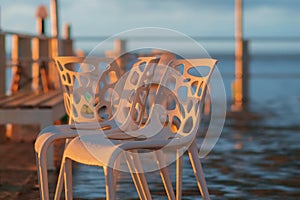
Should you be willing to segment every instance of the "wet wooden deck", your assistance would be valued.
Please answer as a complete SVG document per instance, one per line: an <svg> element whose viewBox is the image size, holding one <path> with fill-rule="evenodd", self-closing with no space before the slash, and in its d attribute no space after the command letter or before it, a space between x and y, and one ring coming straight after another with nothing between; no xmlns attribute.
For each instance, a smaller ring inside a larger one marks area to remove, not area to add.
<svg viewBox="0 0 300 200"><path fill-rule="evenodd" d="M34 142L15 142L9 141L3 144L0 144L0 200L26 200L30 199L32 200L39 199L39 192L37 176L35 160L34 149ZM53 193L56 180L56 172L50 172L49 177L50 189L51 193Z"/></svg>
<svg viewBox="0 0 300 200"><path fill-rule="evenodd" d="M37 185L37 178L33 145L33 143L8 142L4 144L0 144L0 158L1 156L0 165L0 199L39 199L39 191Z"/></svg>

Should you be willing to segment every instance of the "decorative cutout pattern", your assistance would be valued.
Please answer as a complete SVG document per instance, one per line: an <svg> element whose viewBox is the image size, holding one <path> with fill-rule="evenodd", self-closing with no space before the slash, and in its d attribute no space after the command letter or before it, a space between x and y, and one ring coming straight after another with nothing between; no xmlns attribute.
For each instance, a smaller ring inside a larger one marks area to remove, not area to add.
<svg viewBox="0 0 300 200"><path fill-rule="evenodd" d="M118 105L122 109L117 109L115 114L117 123L122 124L121 128L129 131L137 129L141 123L144 115L146 104L146 100L149 93L150 84L154 74L149 73L156 65L159 60L155 57L140 57L136 63L135 63L130 71L124 75L125 81L120 80L115 88L118 88L116 94L121 94L120 101ZM119 89L123 89L122 93ZM122 87L118 87L119 84ZM137 126L133 126L134 123Z"/></svg>
<svg viewBox="0 0 300 200"><path fill-rule="evenodd" d="M114 119L117 123L127 130L133 130L137 129L145 118L145 111L150 102L153 104L149 98L155 99L155 104L161 104L166 110L166 116L160 119L162 124L178 137L189 135L191 131L197 130L199 113L198 107L202 105L206 87L206 83L212 72L215 65L216 61L211 59L174 60L169 64L169 68L165 70L156 70L156 66L158 59L154 57L142 57L135 63L130 71L124 74L120 74L119 66L111 59L105 58L90 58L86 59L73 57L61 57L56 60L64 90L65 105L67 112L74 122L86 122L107 120L115 116ZM152 86L156 92L155 97L148 96L152 78L158 74L154 71L159 71L160 75L163 75L160 86ZM80 70L76 71L69 68L72 63L80 63ZM201 72L202 66L206 71L203 75ZM98 68L103 68L104 64L106 67L104 71ZM175 135L167 135L169 139ZM168 70L174 69L172 73ZM68 68L64 67L68 64Z"/></svg>
<svg viewBox="0 0 300 200"><path fill-rule="evenodd" d="M113 59L105 58L91 58L67 57L58 57L56 60L57 67L61 78L62 86L64 90L64 99L66 111L72 121L77 122L89 122L101 119L103 118L97 115L98 112L94 112L95 108L105 108L105 113L108 118L112 116L110 106L110 101L102 97L113 89L115 84L112 80L120 77L119 68ZM106 68L104 71L97 66L103 66L105 62ZM99 79L103 83L103 87L98 87ZM70 108L72 104L72 110ZM108 78L109 82L106 81Z"/></svg>
<svg viewBox="0 0 300 200"><path fill-rule="evenodd" d="M117 122L122 123L130 116L135 123L140 123L141 117L144 111L146 96L148 95L148 91L145 87L147 83L148 76L145 75L144 70L151 69L153 64L157 63L158 60L154 57L142 57L133 65L132 70L126 74L122 74L117 64L113 59L105 58L91 58L67 57L57 57L56 62L64 91L64 100L66 112L70 117L73 122L92 122L106 120L112 118L115 109L116 115L118 115ZM126 93L128 91L134 91L130 98ZM116 84L120 85L119 90L115 92ZM117 83L120 79L121 83ZM74 68L77 64L77 69Z"/></svg>
<svg viewBox="0 0 300 200"><path fill-rule="evenodd" d="M216 60L210 59L192 59L188 60L184 59L179 60L174 60L170 65L169 71L165 73L164 81L158 89L155 103L163 105L166 109L166 114L165 121L161 121L168 130L164 137L168 138L172 138L175 136L169 135L176 133L176 137L183 137L189 135L195 135L193 134L198 128L201 115L200 110L198 107L203 105L205 93L207 86L207 82L211 75L216 63ZM205 68L205 73L203 73L202 68Z"/></svg>

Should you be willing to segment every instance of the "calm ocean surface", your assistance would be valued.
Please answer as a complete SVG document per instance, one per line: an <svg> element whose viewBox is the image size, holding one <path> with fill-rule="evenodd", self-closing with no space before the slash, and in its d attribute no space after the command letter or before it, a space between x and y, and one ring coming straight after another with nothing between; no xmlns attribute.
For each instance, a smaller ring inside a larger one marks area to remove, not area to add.
<svg viewBox="0 0 300 200"><path fill-rule="evenodd" d="M202 162L212 200L213 199L245 199L300 199L300 72L300 55L287 57L282 56L252 57L250 64L250 75L249 94L251 115L240 118L228 116L221 136L212 151ZM86 199L105 199L105 185L102 168L92 167L76 164L74 168L74 197ZM188 157L184 155L183 182L183 199L201 199ZM234 77L234 59L229 57L215 57L219 60L218 67L224 79L228 102L228 107L230 110L231 92L231 83ZM117 199L139 199L129 174L121 172L117 188ZM154 172L146 174L153 199L167 199L162 184L159 173ZM174 166L170 166L170 172L175 184Z"/></svg>

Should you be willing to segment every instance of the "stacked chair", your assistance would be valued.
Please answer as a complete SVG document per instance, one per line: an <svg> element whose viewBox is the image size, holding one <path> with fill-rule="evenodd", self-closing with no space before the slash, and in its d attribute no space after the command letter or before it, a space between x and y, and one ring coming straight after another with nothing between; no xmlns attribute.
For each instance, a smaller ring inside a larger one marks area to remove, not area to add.
<svg viewBox="0 0 300 200"><path fill-rule="evenodd" d="M144 168L139 156L145 152L154 156L169 199L181 199L181 155L187 150L196 178L203 199L209 199L209 195L198 153L196 141L196 136L199 126L208 82L216 64L216 60L210 59L176 59L175 55L168 54L155 57L139 57L130 70L122 75L115 61L107 58L94 58L58 57L56 61L64 91L65 107L70 120L69 125L49 126L38 135L35 146L41 195L42 199L49 199L46 158L48 147L57 139L67 139L64 151L56 190L55 199L60 199L64 181L65 195L66 199L72 199L72 160L84 164L103 167L106 181L106 199L116 199L116 173L120 167L119 159L123 156L136 187L140 199L152 199L144 173ZM174 160L168 159L175 155L177 167L176 192L176 198L167 168ZM77 62L79 68L74 71Z"/></svg>

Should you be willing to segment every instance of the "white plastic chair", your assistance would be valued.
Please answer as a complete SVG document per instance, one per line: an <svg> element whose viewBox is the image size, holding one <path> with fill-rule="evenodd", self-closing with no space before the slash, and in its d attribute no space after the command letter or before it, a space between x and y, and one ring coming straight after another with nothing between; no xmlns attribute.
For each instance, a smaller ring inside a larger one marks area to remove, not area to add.
<svg viewBox="0 0 300 200"><path fill-rule="evenodd" d="M153 70L155 65L150 64L159 60L150 57L151 58L142 58L142 61L138 62L130 71L126 79L125 83L121 81L118 82L118 86L124 86L120 100L119 107L114 115L112 119L122 122L121 126L115 128L110 130L105 130L105 136L110 138L127 139L133 139L137 136L133 135L129 136L124 134L120 136L119 132L124 131L131 131L132 133L138 128L138 124L142 122L147 96L149 89L152 79L155 79ZM72 199L72 180L70 158L66 162L62 162L62 165L57 186L57 189L55 199L60 198L62 186L62 173L65 172L68 181L65 182L65 191L67 199ZM113 175L106 171L110 168L99 163L92 161L91 156L84 156L78 159L75 155L74 160L85 164L103 166L105 173L106 180L107 198L110 199L114 197L114 193L109 193L111 186L112 188ZM146 180L143 173L131 173L134 182L137 188L138 193L141 199L150 199L151 197ZM130 166L130 171L134 172L140 171L138 157L134 156L132 157L128 157L126 161ZM78 124L76 127L77 131L86 132L90 131L93 132L97 128L94 123ZM165 66L170 60L174 58L174 54L164 54L160 56L158 65ZM127 94L133 91L134 86L136 90L134 99L132 103L129 102L128 98L130 99ZM145 59L149 61L143 68L140 64L145 62ZM107 127L108 122L103 122L100 127ZM125 107L130 111L124 113L123 111ZM148 87L140 87L148 83ZM139 81L134 81L137 77ZM125 92L124 99L122 97ZM145 92L142 96L142 92ZM128 90L130 87L131 91Z"/></svg>
<svg viewBox="0 0 300 200"><path fill-rule="evenodd" d="M91 115L86 118L79 116L72 115L73 112L77 112L75 106L71 107L71 103L73 100L73 88L75 81L79 90L82 82L80 81L85 81L92 74L99 74L100 72L98 68L88 69L94 65L98 67L100 62L105 68L107 64L109 72L110 70L118 72L118 66L114 63L112 59L105 58L103 59L96 59L85 61L87 65L82 68L77 72L74 65L82 63L86 58L72 57L61 57L59 58L62 63L57 63L57 67L60 75L61 80L63 84L65 109L67 114L69 117L69 124L75 121L83 121L81 122L91 121ZM55 140L73 138L77 136L76 130L70 128L68 125L63 125L61 126L51 126L47 127L41 131L37 137L35 144L35 149L37 166L40 189L40 193L41 199L49 199L48 181L47 166L47 156L50 145L52 145ZM91 90L91 84L85 84L85 88L88 92ZM67 69L64 65L69 64Z"/></svg>
<svg viewBox="0 0 300 200"><path fill-rule="evenodd" d="M112 118L112 111L110 97L116 83L120 78L119 69L115 62L111 59L105 58L89 58L87 59L75 57L59 57L57 60L57 64L64 89L64 99L66 111L69 116L70 122L75 122L77 126L72 125L70 126L65 125L59 126L51 126L41 131L37 138L35 145L36 156L41 195L41 199L49 199L46 155L49 147L55 140L73 138L77 135L76 128L87 128L85 123L90 122L88 128L91 129L102 127L109 127L111 132L117 130L114 128L121 128L126 129L126 125L133 129L139 126L138 120L133 121L124 113L118 115L118 118ZM140 58L140 60L134 65L137 67L144 67L158 61L155 57ZM86 63L81 65L79 71L75 71L73 68L75 63L81 64ZM126 84L126 90L133 90L137 87L130 84ZM100 63L102 68L108 66L102 74L98 67ZM133 98L134 102L132 103L142 103L139 98ZM126 105L125 100L120 98L119 101L122 101L123 108ZM140 93L148 91L144 89L140 89ZM97 123L105 120L105 125ZM89 112L92 110L101 110L98 112ZM95 91L96 88L98 89L94 97ZM141 83L138 79L136 83ZM94 87L99 83L99 87ZM122 109L123 113L126 109ZM139 106L142 108L145 106ZM67 66L67 64L72 64ZM118 101L118 99L113 100Z"/></svg>
<svg viewBox="0 0 300 200"><path fill-rule="evenodd" d="M156 155L161 173L167 192L169 198L174 199L175 197L173 193L171 183L167 173L163 170L169 164L166 160L164 148L168 149L168 151L173 150L173 153L181 152L187 147L196 176L199 188L204 199L209 199L209 196L204 176L198 154L195 138L201 118L202 105L204 100L206 87L217 60L209 59L194 59L192 60L176 60L171 64L176 68L182 66L181 75L178 71L169 69L164 72L160 80L156 97L149 118L144 127L131 132L116 132L112 137L101 134L97 134L97 131L93 131L88 134L77 137L68 144L64 152L63 161L67 163L72 160L82 163L86 163L105 167L107 185L113 184L113 167L119 155L125 152L125 157L137 157L136 150L146 149L151 151ZM204 76L198 77L191 74L191 69L197 66L205 67L207 71ZM123 135L128 135L138 137L144 136L145 140L119 140L119 137L123 139ZM115 194L114 187L107 187L107 199L115 199ZM67 169L64 179L68 189L71 182L69 178L70 175ZM165 100L166 95L171 96L173 93L173 99L170 106ZM174 84L168 88L169 82ZM66 190L66 194L71 196ZM129 168L131 167L129 162Z"/></svg>
<svg viewBox="0 0 300 200"><path fill-rule="evenodd" d="M207 87L209 80L217 61L213 59L196 59L186 60L182 59L171 62L170 69L174 69L180 72L180 74L185 78L184 82L188 82L192 90L192 94L197 97L198 96L200 104L199 105L201 110L203 107L203 103L205 99ZM184 116L183 108L180 108L180 103L176 100L176 96L172 95L174 89L176 92L176 87L173 87L166 90L164 87L158 93L155 102L164 106L166 110L167 119L176 119L168 122L167 130L162 131L166 136L173 139L172 132L178 133L180 130L183 114ZM198 187L203 199L210 199L208 190L198 153L198 149L195 137L188 147L187 149L190 160L196 179ZM181 149L177 149L176 162L176 199L181 199L182 191L182 158L181 156L183 151ZM167 194L169 199L174 199L172 185L169 178L165 174L161 174ZM174 84L176 78L167 74L168 78L164 78L166 86ZM155 155L159 162L163 165L165 156L159 152ZM191 105L188 105L188 109L191 109ZM170 183L166 185L165 180ZM194 127L197 132L198 127ZM197 112L201 115L200 111ZM176 102L176 107L174 104ZM171 130L171 132L167 132Z"/></svg>
<svg viewBox="0 0 300 200"><path fill-rule="evenodd" d="M144 106L141 98L137 98L142 94L146 97L148 90L144 88L138 88L136 92L138 95L132 94L130 102L127 99L118 98L114 100L113 105L121 104L123 109L118 109L113 117L110 98L116 83L120 78L121 74L118 73L119 69L113 60L106 58L89 58L87 59L75 57L58 57L57 64L59 70L62 83L65 92L64 95L65 108L69 116L70 122L75 122L77 126L73 125L69 126L65 125L59 126L52 126L48 127L42 131L37 138L35 145L41 196L42 199L49 199L48 184L48 180L46 164L46 157L48 148L55 140L73 138L77 135L77 129L93 129L101 127L110 129L105 132L111 133L122 130L133 130L139 127L142 117L133 119L129 117L136 110L124 109L127 105L129 109L131 102L134 105L139 104L140 117L144 111ZM154 57L139 58L138 62L134 64L133 68L139 67L141 71L158 61L158 59ZM134 82L136 85L128 83L124 84L125 90L133 92L143 81L150 79L139 75ZM101 63L104 68L107 64L108 68L102 74L97 67ZM74 71L73 67L75 63L81 64L79 71ZM161 56L161 63L166 62L170 56ZM97 91L93 91L97 83L101 84ZM137 177L139 182L143 181L142 175ZM100 111L98 112L89 112L92 110ZM122 80L127 80L125 75ZM97 122L103 121L102 124ZM100 76L100 80L96 79ZM95 96L92 95L96 92ZM83 108L85 112L82 112ZM147 193L147 191L142 192Z"/></svg>
<svg viewBox="0 0 300 200"><path fill-rule="evenodd" d="M199 100L201 103L199 109L202 109L205 99L207 87L212 73L217 62L217 60L211 59L194 59L190 60L178 60L173 62L172 65L173 68L179 70L182 75L190 82L192 87L195 92L196 97L198 96ZM208 190L200 159L199 158L198 149L196 141L196 135L187 150L190 160L196 179L198 187L203 199L210 199ZM182 158L179 154L176 161L176 198L177 200L181 199L182 193ZM199 114L201 115L202 110L198 110ZM210 70L205 70L205 67L209 68ZM204 68L203 72L201 68ZM195 127L195 130L199 129Z"/></svg>

